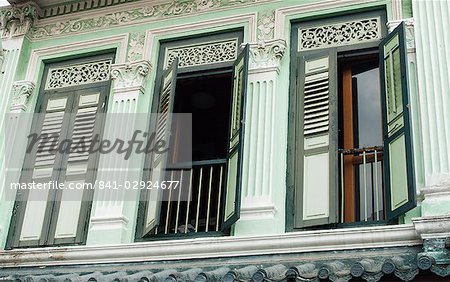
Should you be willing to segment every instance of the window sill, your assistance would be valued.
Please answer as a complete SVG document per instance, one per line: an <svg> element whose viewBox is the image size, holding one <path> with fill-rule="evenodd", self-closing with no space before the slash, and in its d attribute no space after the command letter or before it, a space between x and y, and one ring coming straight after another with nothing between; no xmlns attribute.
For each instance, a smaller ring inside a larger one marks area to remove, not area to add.
<svg viewBox="0 0 450 282"><path fill-rule="evenodd" d="M157 241L118 245L54 247L19 249L4 251L0 251L0 267L63 265L155 261L180 260L184 259L201 258L233 257L255 255L314 252L384 247L391 247L421 245L422 241L416 232L412 224L398 225L311 231L292 232L276 235L272 235L237 237L216 237Z"/></svg>

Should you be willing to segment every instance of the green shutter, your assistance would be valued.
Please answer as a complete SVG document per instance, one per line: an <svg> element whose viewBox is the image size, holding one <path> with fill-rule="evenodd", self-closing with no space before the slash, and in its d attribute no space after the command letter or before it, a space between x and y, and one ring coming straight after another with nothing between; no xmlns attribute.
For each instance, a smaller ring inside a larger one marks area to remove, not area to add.
<svg viewBox="0 0 450 282"><path fill-rule="evenodd" d="M228 148L227 171L227 175L225 197L225 201L223 209L222 230L226 230L240 218L240 208L242 177L243 153L244 126L247 85L248 75L249 46L248 43L236 60L233 67L233 88L231 106L231 114L229 132Z"/></svg>
<svg viewBox="0 0 450 282"><path fill-rule="evenodd" d="M416 194L414 178L413 161L409 112L409 101L407 76L406 49L404 35L404 24L402 23L380 43L380 69L382 92L383 120L384 138L384 154L386 201L386 211L387 219L391 220L411 209L416 206Z"/></svg>
<svg viewBox="0 0 450 282"><path fill-rule="evenodd" d="M48 150L50 146L56 148L65 137L70 119L68 113L73 102L73 91L67 92L52 93L54 95L45 95L41 102L38 118L33 121L32 129L32 133L40 135L48 134L48 138L42 138L33 146L31 151L26 155L24 165L20 179L20 183L28 183L32 182L43 183L58 179L59 175L58 169L61 165L62 155ZM47 201L54 197L54 191L30 189L17 191L16 202L14 208L10 231L10 246L14 247L43 245L47 242L48 232L48 225L54 203ZM27 201L31 198L35 200Z"/></svg>
<svg viewBox="0 0 450 282"><path fill-rule="evenodd" d="M158 115L155 126L156 142L162 140L166 142L170 141L172 121L172 116L174 103L178 66L178 61L176 58L165 72L162 77L158 107L157 111ZM152 189L146 192L145 211L143 236L148 235L154 232L159 223L160 212L162 197L162 189ZM166 168L169 152L162 154L155 154L152 156L149 179L154 183L158 182L159 183L165 179Z"/></svg>
<svg viewBox="0 0 450 282"><path fill-rule="evenodd" d="M110 82L106 81L93 84L49 90L41 90L36 109L37 116L33 121L31 133L41 135L48 134L48 138L40 138L34 146L27 145L33 149L26 154L20 179L20 183L48 183L52 181L58 183L91 183L95 181L98 154L91 154L86 150L67 153L56 150L63 140L70 140L72 150L83 142L85 148L89 148L94 134L101 134L103 126L103 117L98 113L103 113L106 109L106 103ZM54 189L46 190L29 189L18 191L9 230L7 247L39 246L57 244L76 244L83 243L86 238L93 190L85 189L64 189L58 190ZM49 66L45 68L48 73Z"/></svg>
<svg viewBox="0 0 450 282"><path fill-rule="evenodd" d="M70 123L66 138L72 140L71 149L71 153L63 155L62 164L63 169L59 177L59 182L69 185L81 185L84 183L94 183L98 158L97 154L92 154L82 148L89 148L95 135L100 135L103 127L103 116L101 115L106 109L107 86L99 86L76 91L75 97L70 116ZM60 190L55 196L57 201L54 203L53 216L50 225L50 235L48 239L48 244L81 243L84 241L88 225L90 210L90 202L93 196L93 190L86 189Z"/></svg>
<svg viewBox="0 0 450 282"><path fill-rule="evenodd" d="M316 52L306 52L301 54L298 64L297 90L296 105L298 115L296 122L296 183L294 228L298 228L333 223L337 222L337 197L336 193L337 183L337 127L336 52L334 48L326 51Z"/></svg>

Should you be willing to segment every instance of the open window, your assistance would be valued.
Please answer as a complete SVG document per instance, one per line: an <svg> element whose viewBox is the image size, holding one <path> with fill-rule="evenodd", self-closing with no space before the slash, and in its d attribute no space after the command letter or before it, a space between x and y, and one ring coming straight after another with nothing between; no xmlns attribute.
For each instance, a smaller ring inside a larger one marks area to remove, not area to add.
<svg viewBox="0 0 450 282"><path fill-rule="evenodd" d="M405 60L406 52L403 23L387 36L379 35L379 39L333 46L321 46L311 47L303 41L312 38L312 32L325 27L322 22L319 28L299 28L296 38L298 44L295 107L296 116L295 125L295 170L294 219L293 228L302 228L312 226L343 223L393 221L416 205L408 100L407 73ZM331 26L342 28L346 25L346 21ZM361 19L361 23L368 22L370 19ZM324 45L336 44L332 42Z"/></svg>
<svg viewBox="0 0 450 282"><path fill-rule="evenodd" d="M27 151L19 183L27 185L28 189L18 189L8 236L8 247L40 246L83 243L86 237L93 189L85 189L94 183L98 158L98 154L92 154L88 151L94 136L102 134L103 118L99 114L105 112L107 97L110 85L107 72L113 60L113 55L107 55L57 64L50 64L45 67L45 73L34 116L31 133L28 140ZM98 70L96 77L86 77L92 74L89 69ZM65 185L60 189L56 189L61 184ZM79 77L78 81L69 77Z"/></svg>
<svg viewBox="0 0 450 282"><path fill-rule="evenodd" d="M159 115L153 127L158 135L165 135L166 140L170 140L172 149L165 155L149 155L145 172L145 179L153 182L161 177L165 179L178 181L180 189L169 189L157 192L142 191L137 228L137 239L144 237L202 234L227 234L230 228L239 218L242 160L245 103L247 79L248 57L248 46L241 50L241 32L235 32L211 40L207 37L193 40L182 40L171 45L163 45L161 56L166 59L160 61L168 64L156 88L159 94L158 102L154 109ZM188 167L182 167L185 165L183 157L178 156L181 146L185 146L176 113L192 113L192 156ZM210 61L207 54L203 53L205 49L211 50L221 46L221 55ZM167 58L172 50L178 51L189 47L189 52L180 52L172 59ZM186 53L209 62L200 64L186 57Z"/></svg>

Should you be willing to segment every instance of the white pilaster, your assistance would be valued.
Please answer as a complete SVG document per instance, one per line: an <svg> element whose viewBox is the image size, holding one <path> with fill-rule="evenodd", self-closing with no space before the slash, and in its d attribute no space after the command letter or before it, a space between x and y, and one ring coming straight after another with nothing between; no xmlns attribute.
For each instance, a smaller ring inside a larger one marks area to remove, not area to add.
<svg viewBox="0 0 450 282"><path fill-rule="evenodd" d="M277 137L276 92L281 61L286 48L286 41L279 39L273 39L250 44L250 58L245 127L243 179L241 209L241 218L237 225L239 230L239 223L246 221L273 220L277 211L274 199L274 187L280 187L280 184L273 174L278 168L274 167L274 145ZM266 228L268 233L273 232L270 228Z"/></svg>
<svg viewBox="0 0 450 282"><path fill-rule="evenodd" d="M129 159L125 159L123 154L112 153L100 155L99 170L97 177L97 182L110 183L112 187L105 189L97 189L93 205L88 236L88 244L107 243L128 243L134 241L135 218L139 197L139 190L125 190L126 182L138 181L142 180L142 166L145 154L133 154ZM127 144L136 129L143 130L142 114L137 114L139 101L144 93L148 74L151 67L149 62L145 60L113 65L111 72L113 83L110 111L107 115L103 139L111 140L122 139Z"/></svg>

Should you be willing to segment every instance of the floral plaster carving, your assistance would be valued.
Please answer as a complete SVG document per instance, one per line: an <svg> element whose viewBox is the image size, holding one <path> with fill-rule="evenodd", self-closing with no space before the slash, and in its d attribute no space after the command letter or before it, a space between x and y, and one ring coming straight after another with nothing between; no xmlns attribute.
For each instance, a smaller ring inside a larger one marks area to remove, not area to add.
<svg viewBox="0 0 450 282"><path fill-rule="evenodd" d="M268 11L264 12L261 12L258 17L258 27L257 25L258 33L258 40L262 41L265 40L270 40L274 38L275 24L275 12L273 11Z"/></svg>
<svg viewBox="0 0 450 282"><path fill-rule="evenodd" d="M273 39L275 40L263 41L256 43L250 44L250 69L274 68L278 71L283 56L287 46L285 41L281 39Z"/></svg>
<svg viewBox="0 0 450 282"><path fill-rule="evenodd" d="M183 68L224 62L233 61L237 58L238 52L238 38L230 39L208 43L202 43L195 45L176 47L167 49L166 56L164 62L164 68L170 66L174 59L178 57L178 67Z"/></svg>
<svg viewBox="0 0 450 282"><path fill-rule="evenodd" d="M74 33L94 30L129 24L135 22L141 22L145 20L155 20L168 18L176 16L213 11L218 9L237 5L241 5L260 2L264 0L194 0L178 1L174 0L170 2L151 5L147 5L127 11L115 12L99 16L89 18L61 21L42 26L37 26L32 29L31 38L38 39L51 36L66 35Z"/></svg>
<svg viewBox="0 0 450 282"><path fill-rule="evenodd" d="M45 89L53 89L72 86L92 83L109 80L109 76L112 60L103 60L105 61L91 62L82 64L53 68L49 69L49 74L47 79Z"/></svg>
<svg viewBox="0 0 450 282"><path fill-rule="evenodd" d="M2 9L0 9L0 37L5 38L24 35L30 30L41 13L39 7L33 2L29 2Z"/></svg>
<svg viewBox="0 0 450 282"><path fill-rule="evenodd" d="M27 109L29 98L32 94L35 88L35 84L29 81L18 81L13 83L12 90L12 100L11 111L24 111Z"/></svg>
<svg viewBox="0 0 450 282"><path fill-rule="evenodd" d="M360 19L321 26L316 26L305 28L299 28L299 50L300 51L346 45L364 42L368 42L381 39L381 20L378 16L377 18Z"/></svg>
<svg viewBox="0 0 450 282"><path fill-rule="evenodd" d="M138 33L131 33L130 36L130 40L128 48L128 53L127 60L130 61L137 61L142 59L145 38L145 34L137 32Z"/></svg>
<svg viewBox="0 0 450 282"><path fill-rule="evenodd" d="M111 76L114 82L114 89L119 89L135 87L142 87L145 83L146 78L151 68L151 64L146 60L137 61L123 64L118 64L112 65Z"/></svg>

